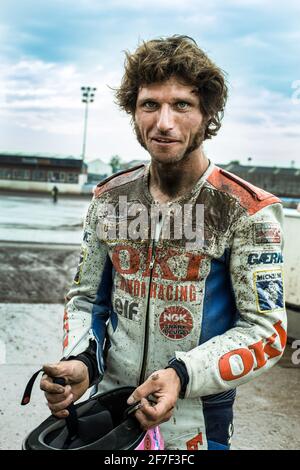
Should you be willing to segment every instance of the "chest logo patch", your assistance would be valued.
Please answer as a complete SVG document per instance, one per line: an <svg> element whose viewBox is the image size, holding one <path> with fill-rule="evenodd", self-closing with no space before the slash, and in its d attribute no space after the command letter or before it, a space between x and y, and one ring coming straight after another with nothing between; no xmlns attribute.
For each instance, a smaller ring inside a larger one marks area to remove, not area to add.
<svg viewBox="0 0 300 470"><path fill-rule="evenodd" d="M159 327L162 334L166 337L171 340L179 340L183 339L188 336L191 332L193 328L193 318L190 312L186 308L179 306L170 306L165 309L160 315L159 320Z"/></svg>
<svg viewBox="0 0 300 470"><path fill-rule="evenodd" d="M254 227L254 243L259 245L264 244L280 244L281 242L281 232L279 224L274 223L270 223L264 222L266 223L256 223Z"/></svg>

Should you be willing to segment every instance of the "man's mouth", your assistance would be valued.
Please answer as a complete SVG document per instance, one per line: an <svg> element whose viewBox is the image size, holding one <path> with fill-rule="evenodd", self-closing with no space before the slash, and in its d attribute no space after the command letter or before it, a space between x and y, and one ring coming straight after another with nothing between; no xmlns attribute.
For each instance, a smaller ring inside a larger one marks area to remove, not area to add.
<svg viewBox="0 0 300 470"><path fill-rule="evenodd" d="M160 137L153 137L151 140L160 145L168 145L178 143L179 141L175 139Z"/></svg>

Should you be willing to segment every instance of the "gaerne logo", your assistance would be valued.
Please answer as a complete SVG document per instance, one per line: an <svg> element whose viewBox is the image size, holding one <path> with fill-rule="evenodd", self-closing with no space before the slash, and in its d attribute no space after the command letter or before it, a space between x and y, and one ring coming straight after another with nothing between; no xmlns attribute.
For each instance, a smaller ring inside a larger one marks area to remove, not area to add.
<svg viewBox="0 0 300 470"><path fill-rule="evenodd" d="M193 318L190 312L186 309L180 306L172 306L165 309L161 314L159 318L159 322L160 330L163 335L169 339L174 340L179 340L183 339L188 336L191 332L193 328Z"/></svg>

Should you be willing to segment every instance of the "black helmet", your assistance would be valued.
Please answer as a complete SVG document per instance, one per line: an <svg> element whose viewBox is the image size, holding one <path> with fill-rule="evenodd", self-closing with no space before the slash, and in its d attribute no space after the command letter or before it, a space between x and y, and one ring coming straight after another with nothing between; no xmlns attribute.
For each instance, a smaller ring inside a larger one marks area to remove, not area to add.
<svg viewBox="0 0 300 470"><path fill-rule="evenodd" d="M145 438L147 433L140 428L140 424L133 415L137 404L128 407L127 400L135 388L133 387L121 387L108 392L96 395L89 399L73 406L75 411L66 419L59 419L53 416L49 417L27 436L23 443L23 450L58 450L62 449L83 450L132 450L137 448Z"/></svg>

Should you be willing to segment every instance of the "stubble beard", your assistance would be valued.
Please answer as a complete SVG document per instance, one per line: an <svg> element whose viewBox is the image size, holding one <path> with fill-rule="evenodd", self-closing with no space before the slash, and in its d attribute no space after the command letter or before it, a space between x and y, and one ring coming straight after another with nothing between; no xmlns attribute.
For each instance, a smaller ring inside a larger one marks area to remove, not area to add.
<svg viewBox="0 0 300 470"><path fill-rule="evenodd" d="M171 159L164 163L169 164L176 163L182 161L187 160L192 152L198 149L202 144L204 140L205 133L206 127L206 123L207 122L203 121L193 136L192 140L190 144L184 152L176 155ZM157 160L154 153L150 151L145 142L138 126L134 120L133 122L134 130L138 141L143 148L149 153L152 159ZM162 138L164 135L162 132L161 134ZM162 164L163 163L160 158L159 160Z"/></svg>

